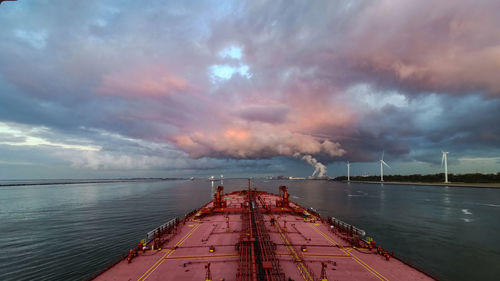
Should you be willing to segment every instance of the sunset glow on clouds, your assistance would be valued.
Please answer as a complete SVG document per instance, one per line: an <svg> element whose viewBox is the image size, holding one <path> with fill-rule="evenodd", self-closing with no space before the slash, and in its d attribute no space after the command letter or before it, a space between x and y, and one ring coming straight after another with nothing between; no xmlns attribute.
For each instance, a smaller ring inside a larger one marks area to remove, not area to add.
<svg viewBox="0 0 500 281"><path fill-rule="evenodd" d="M306 164L294 154L311 155L329 167L328 173L333 176L345 173L344 163L348 160L362 167L353 173L377 173L374 163L384 150L389 163L405 163L400 170L395 164L393 173L439 172L440 149L450 151L450 168L458 172L476 171L483 164L483 172L499 171L500 163L490 160L500 156L500 32L500 3L493 1L271 1L227 1L222 5L217 1L164 2L81 1L76 4L62 1L7 1L0 6L0 132L1 178L14 178L31 173L36 177L188 176L218 174L220 170L235 175L308 175Z"/></svg>
<svg viewBox="0 0 500 281"><path fill-rule="evenodd" d="M158 69L150 69L136 70L111 74L104 76L97 92L106 95L116 95L140 98L147 97L157 98L166 95L174 95L186 91L188 87L187 81L182 78L169 73L158 67Z"/></svg>

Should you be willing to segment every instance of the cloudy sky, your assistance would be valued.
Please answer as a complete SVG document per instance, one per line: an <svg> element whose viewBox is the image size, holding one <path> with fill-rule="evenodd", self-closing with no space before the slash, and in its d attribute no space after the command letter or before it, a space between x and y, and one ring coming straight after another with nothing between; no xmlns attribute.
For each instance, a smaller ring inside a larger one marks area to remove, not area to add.
<svg viewBox="0 0 500 281"><path fill-rule="evenodd" d="M310 155L327 166L330 177L346 174L345 162L350 160L352 174L378 174L378 160L384 150L389 174L440 173L441 150L449 151L449 172L499 172L500 165L500 1L462 0L364 1L114 1L20 0L0 4L0 179L33 178L72 178L202 176L223 174L227 177L236 176L287 175L308 176L315 170L302 157Z"/></svg>

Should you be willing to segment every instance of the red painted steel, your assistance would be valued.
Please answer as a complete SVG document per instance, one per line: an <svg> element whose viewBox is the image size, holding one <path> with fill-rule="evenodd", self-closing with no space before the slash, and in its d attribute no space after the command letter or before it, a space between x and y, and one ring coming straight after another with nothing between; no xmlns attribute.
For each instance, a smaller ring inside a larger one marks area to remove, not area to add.
<svg viewBox="0 0 500 281"><path fill-rule="evenodd" d="M97 276L95 280L135 280L139 281L152 280L205 280L217 280L260 281L309 280L383 280L434 280L433 278L401 261L372 241L362 240L354 228L322 218L316 211L304 208L289 199L287 188L282 186L278 195L252 189L249 181L249 189L223 194L223 186L219 186L213 200L199 209L189 213L181 220L176 220L164 228L159 228L154 233L154 237L143 250L142 245L130 251L130 257L122 257L121 261Z"/></svg>

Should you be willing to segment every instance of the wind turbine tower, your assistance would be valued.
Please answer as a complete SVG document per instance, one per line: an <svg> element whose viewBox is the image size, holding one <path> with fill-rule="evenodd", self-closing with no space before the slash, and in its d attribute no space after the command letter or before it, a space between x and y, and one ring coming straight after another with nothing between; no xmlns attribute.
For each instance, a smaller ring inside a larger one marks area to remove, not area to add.
<svg viewBox="0 0 500 281"><path fill-rule="evenodd" d="M383 152L381 160L379 160L380 162L380 174L381 180L379 181L383 182L384 181L383 178L383 165L387 166L388 168L392 168L383 160L384 156L384 152Z"/></svg>
<svg viewBox="0 0 500 281"><path fill-rule="evenodd" d="M442 158L441 167L443 167L443 163L444 163L445 175L445 183L448 183L448 177L447 160L447 154L450 152L446 152L442 151Z"/></svg>
<svg viewBox="0 0 500 281"><path fill-rule="evenodd" d="M349 183L350 179L350 164L348 160L347 165L347 180Z"/></svg>

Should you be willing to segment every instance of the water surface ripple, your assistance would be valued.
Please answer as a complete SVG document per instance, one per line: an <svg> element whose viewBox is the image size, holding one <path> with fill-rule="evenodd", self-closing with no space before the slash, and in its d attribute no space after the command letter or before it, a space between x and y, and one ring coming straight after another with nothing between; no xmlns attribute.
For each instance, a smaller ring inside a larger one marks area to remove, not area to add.
<svg viewBox="0 0 500 281"><path fill-rule="evenodd" d="M190 181L178 181L113 182L97 183L0 186L0 276L0 280L82 280L103 267L137 244L144 237L145 233L173 217L181 216L209 201L214 188L209 181L202 180ZM321 181L257 181L252 182L260 189L277 193L279 185L288 185L293 200L307 207L313 207L325 216L333 216L355 225L364 230L379 243L406 261L442 280L497 280L500 275L500 243L496 240L500 235L500 189L487 189L425 186L340 183ZM230 191L246 187L246 180L224 180L225 190Z"/></svg>

